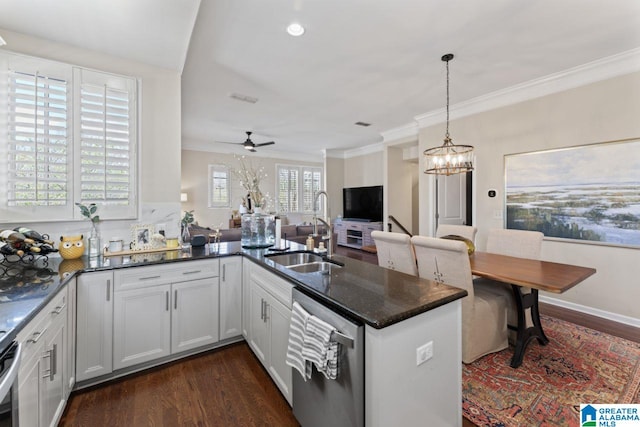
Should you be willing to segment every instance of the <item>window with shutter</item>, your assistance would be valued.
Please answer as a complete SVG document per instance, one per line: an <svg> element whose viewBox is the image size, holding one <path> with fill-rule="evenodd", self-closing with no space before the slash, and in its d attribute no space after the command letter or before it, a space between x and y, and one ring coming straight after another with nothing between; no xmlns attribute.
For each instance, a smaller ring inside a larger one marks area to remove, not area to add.
<svg viewBox="0 0 640 427"><path fill-rule="evenodd" d="M277 165L276 168L277 181L276 185L277 189L278 212L282 213L297 212L309 213L313 211L313 197L315 193L321 189L322 181L322 168L305 167L282 165Z"/></svg>
<svg viewBox="0 0 640 427"><path fill-rule="evenodd" d="M231 198L230 193L230 173L228 167L224 165L209 165L209 207L214 208L229 207Z"/></svg>
<svg viewBox="0 0 640 427"><path fill-rule="evenodd" d="M0 132L0 190L0 215L5 221L14 222L68 220L82 218L74 202L99 204L101 219L133 218L137 215L136 182L137 122L136 118L137 82L132 78L87 70L58 62L4 52L0 52L0 68L6 78L0 82Z"/></svg>
<svg viewBox="0 0 640 427"><path fill-rule="evenodd" d="M63 78L35 73L13 70L9 70L8 95L8 130L7 134L8 172L7 204L11 207L63 206L67 204L70 172L68 167L70 148L68 82Z"/></svg>

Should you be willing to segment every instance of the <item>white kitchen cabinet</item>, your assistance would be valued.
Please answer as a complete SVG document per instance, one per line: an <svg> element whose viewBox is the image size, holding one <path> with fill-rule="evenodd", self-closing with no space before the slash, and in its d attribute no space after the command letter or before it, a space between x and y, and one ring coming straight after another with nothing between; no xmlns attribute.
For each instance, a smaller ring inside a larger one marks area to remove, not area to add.
<svg viewBox="0 0 640 427"><path fill-rule="evenodd" d="M249 334L251 318L250 313L250 297L251 269L254 263L246 259L242 263L242 334L246 341L249 342Z"/></svg>
<svg viewBox="0 0 640 427"><path fill-rule="evenodd" d="M113 369L113 356L112 352L113 338L113 273L108 271L84 273L77 277L77 300L76 335L76 381L79 382L111 373Z"/></svg>
<svg viewBox="0 0 640 427"><path fill-rule="evenodd" d="M23 347L22 361L18 376L18 412L21 425L30 426L55 426L62 415L66 401L65 382L67 331L67 290L66 286L54 298L17 336Z"/></svg>
<svg viewBox="0 0 640 427"><path fill-rule="evenodd" d="M115 292L114 299L113 368L115 370L160 358L171 354L171 338L170 333L171 319L170 302L171 285L157 285L146 288Z"/></svg>
<svg viewBox="0 0 640 427"><path fill-rule="evenodd" d="M242 334L242 280L243 266L242 257L239 256L220 258L220 340L236 337Z"/></svg>
<svg viewBox="0 0 640 427"><path fill-rule="evenodd" d="M192 349L217 342L219 338L219 327L218 311L219 301L217 277L172 284L172 295L173 317L171 321L171 352L175 353Z"/></svg>
<svg viewBox="0 0 640 427"><path fill-rule="evenodd" d="M181 263L131 268L114 272L114 301L113 366L115 370L155 360L173 354L212 344L219 340L219 260L204 260Z"/></svg>
<svg viewBox="0 0 640 427"><path fill-rule="evenodd" d="M291 405L292 399L291 391L292 377L291 368L285 363L291 314L292 294L293 285L261 267L252 263L249 272L250 277L248 285L249 297L245 302L249 305L246 309L248 313L248 343L258 358L263 364L286 399Z"/></svg>
<svg viewBox="0 0 640 427"><path fill-rule="evenodd" d="M76 323L77 279L73 277L67 284L68 291L67 294L67 318L66 322L67 327L66 342L65 372L65 387L64 392L67 397L75 385L76 361Z"/></svg>

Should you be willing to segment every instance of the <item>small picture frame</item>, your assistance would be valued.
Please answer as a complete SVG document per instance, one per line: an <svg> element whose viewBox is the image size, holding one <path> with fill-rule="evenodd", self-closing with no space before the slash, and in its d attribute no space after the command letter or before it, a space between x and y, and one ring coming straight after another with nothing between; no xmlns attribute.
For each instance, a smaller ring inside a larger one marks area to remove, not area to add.
<svg viewBox="0 0 640 427"><path fill-rule="evenodd" d="M137 224L131 226L131 250L138 251L148 250L152 248L152 236L155 232L154 225L150 224Z"/></svg>

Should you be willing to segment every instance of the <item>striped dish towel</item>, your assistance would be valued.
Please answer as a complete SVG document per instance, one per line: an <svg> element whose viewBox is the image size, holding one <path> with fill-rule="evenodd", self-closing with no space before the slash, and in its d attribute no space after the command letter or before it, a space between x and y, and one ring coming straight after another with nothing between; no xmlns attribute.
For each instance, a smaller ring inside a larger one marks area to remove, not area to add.
<svg viewBox="0 0 640 427"><path fill-rule="evenodd" d="M305 326L310 315L298 302L294 301L293 304L290 325L288 346L286 356L286 364L297 370L301 375L305 381L311 378L311 362L305 360L302 354L302 350L304 344Z"/></svg>
<svg viewBox="0 0 640 427"><path fill-rule="evenodd" d="M327 379L336 379L337 375L337 366L338 344L331 341L331 335L336 330L333 326L314 316L309 316L306 323L302 353L303 358L314 363L318 371L323 373Z"/></svg>

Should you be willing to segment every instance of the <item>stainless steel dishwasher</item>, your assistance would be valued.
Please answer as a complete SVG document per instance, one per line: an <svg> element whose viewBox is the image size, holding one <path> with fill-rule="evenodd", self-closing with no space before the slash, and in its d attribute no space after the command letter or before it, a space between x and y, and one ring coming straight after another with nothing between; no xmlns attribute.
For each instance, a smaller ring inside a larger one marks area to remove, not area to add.
<svg viewBox="0 0 640 427"><path fill-rule="evenodd" d="M338 376L335 380L328 379L313 367L311 379L305 382L300 373L293 369L293 411L294 415L302 427L360 427L364 426L364 326L342 316L336 313L322 304L294 288L293 293L293 300L298 302L307 312L334 326L338 332L333 334L331 339L339 342Z"/></svg>

